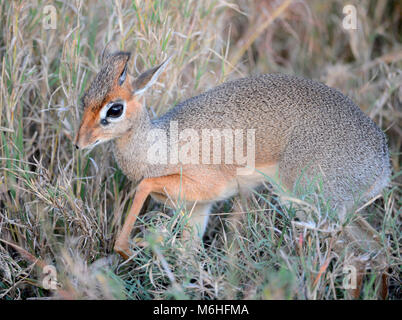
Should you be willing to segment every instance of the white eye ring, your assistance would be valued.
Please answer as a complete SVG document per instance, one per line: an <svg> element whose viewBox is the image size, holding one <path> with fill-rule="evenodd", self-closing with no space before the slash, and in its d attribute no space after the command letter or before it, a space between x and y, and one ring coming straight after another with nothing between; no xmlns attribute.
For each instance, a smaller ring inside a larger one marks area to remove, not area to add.
<svg viewBox="0 0 402 320"><path fill-rule="evenodd" d="M118 100L110 102L104 106L100 112L100 117L101 121L105 119L109 122L118 122L122 120L124 118L126 110L126 102L123 100ZM107 113L109 110L114 104L119 104L123 105L123 110L122 114L118 117L115 118L111 117L107 117Z"/></svg>

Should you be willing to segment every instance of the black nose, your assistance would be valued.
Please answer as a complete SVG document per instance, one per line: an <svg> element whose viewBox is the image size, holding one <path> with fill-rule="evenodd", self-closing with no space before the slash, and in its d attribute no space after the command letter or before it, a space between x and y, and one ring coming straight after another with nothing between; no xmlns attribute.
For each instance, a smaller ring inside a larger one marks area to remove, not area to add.
<svg viewBox="0 0 402 320"><path fill-rule="evenodd" d="M76 143L75 145L75 148L78 149L79 149L79 147Z"/></svg>

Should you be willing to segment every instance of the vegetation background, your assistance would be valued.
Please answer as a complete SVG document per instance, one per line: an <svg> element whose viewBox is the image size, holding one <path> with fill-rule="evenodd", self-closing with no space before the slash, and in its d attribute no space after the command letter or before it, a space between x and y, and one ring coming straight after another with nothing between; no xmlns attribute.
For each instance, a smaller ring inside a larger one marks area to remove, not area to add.
<svg viewBox="0 0 402 320"><path fill-rule="evenodd" d="M301 75L321 81L351 97L386 133L389 139L393 172L391 188L360 212L378 232L389 263L390 289L389 299L401 299L401 223L402 63L402 2L395 0L383 1L255 0L226 0L38 1L5 0L0 3L0 259L0 299L39 299L50 297L81 299L115 298L120 299L344 299L348 294L342 289L343 267L348 255L333 251L330 244L337 233L294 223L296 210L310 211L313 202L316 210L324 210L317 199L292 200L288 205L277 203L274 191L257 193L237 228L228 228L226 213L231 212L232 200L215 206L203 247L181 242L180 235L184 219L179 206L172 214L150 200L136 225L136 234L133 243L136 253L129 262L123 262L113 252L113 244L123 216L131 205L135 186L124 177L111 155L110 145L102 145L90 152L77 152L71 144L81 115L79 99L99 67L101 50L110 39L117 38L121 49L133 52L129 70L135 75L173 55L172 61L157 84L144 97L152 116L160 115L180 101L200 93L227 80L254 74L278 72ZM343 7L352 3L357 9L357 30L346 30L342 27ZM375 272L366 276L361 299L376 299ZM314 218L318 226L325 218L335 231L342 227L336 216L320 215ZM54 29L45 28L51 16L44 11L46 4L55 7L57 21ZM58 283L57 290L47 290L44 280L54 275L47 265L54 266Z"/></svg>

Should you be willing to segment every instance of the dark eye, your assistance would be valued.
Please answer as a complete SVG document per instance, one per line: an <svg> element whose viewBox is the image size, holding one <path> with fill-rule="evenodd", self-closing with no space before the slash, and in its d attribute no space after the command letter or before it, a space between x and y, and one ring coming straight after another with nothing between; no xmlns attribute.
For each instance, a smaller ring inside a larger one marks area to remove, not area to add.
<svg viewBox="0 0 402 320"><path fill-rule="evenodd" d="M119 103L114 103L109 109L106 114L106 117L111 118L117 118L121 116L123 112L124 107L123 105Z"/></svg>

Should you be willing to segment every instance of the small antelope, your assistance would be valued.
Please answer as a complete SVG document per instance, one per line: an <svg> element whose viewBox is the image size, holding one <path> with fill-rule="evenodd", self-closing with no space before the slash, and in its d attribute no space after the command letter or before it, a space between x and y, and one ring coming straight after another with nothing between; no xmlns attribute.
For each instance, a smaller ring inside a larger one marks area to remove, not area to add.
<svg viewBox="0 0 402 320"><path fill-rule="evenodd" d="M197 229L200 237L204 233L212 204L238 194L242 189L247 190L260 186L268 177L276 181L286 190L292 191L298 185L308 182L318 176L322 178L322 191L335 209L350 208L356 199L366 200L378 194L388 184L391 171L386 136L367 115L347 97L338 91L318 82L289 75L269 74L226 82L202 94L184 101L159 118L151 119L145 107L140 101L139 96L152 86L166 66L166 62L145 72L134 79L129 75L127 65L131 54L127 52L113 52L106 55L101 69L83 96L84 113L75 141L76 147L81 149L94 146L107 141L113 141L115 158L125 175L138 184L133 204L115 244L114 250L126 259L130 256L129 237L142 206L149 195L158 201L184 199L190 213L189 226ZM246 166L236 163L214 162L212 152L208 163L185 162L172 156L178 150L189 144L181 140L172 144L171 129L172 123L176 124L178 130L190 129L201 137L204 129L254 130L253 169L247 174L238 174L238 169ZM166 144L169 161L152 162L149 158L149 151L154 145L159 136ZM150 134L156 131L160 136Z"/></svg>

